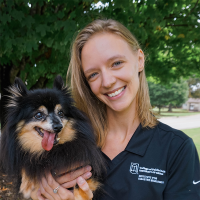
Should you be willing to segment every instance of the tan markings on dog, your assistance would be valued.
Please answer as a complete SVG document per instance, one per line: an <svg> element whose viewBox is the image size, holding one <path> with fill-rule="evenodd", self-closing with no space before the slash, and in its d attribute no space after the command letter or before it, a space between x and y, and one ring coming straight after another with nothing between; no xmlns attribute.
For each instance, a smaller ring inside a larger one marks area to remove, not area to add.
<svg viewBox="0 0 200 200"><path fill-rule="evenodd" d="M88 181L87 179L87 182L91 190L94 191L98 189L101 185L99 182L93 179L89 179Z"/></svg>
<svg viewBox="0 0 200 200"><path fill-rule="evenodd" d="M58 133L58 138L60 138L59 143L60 144L62 144L66 142L69 142L75 139L76 137L75 130L72 129L72 127L73 121L63 120L63 128L59 134Z"/></svg>
<svg viewBox="0 0 200 200"><path fill-rule="evenodd" d="M88 196L84 191L79 188L75 188L74 191L74 196L76 200L89 200L92 198L88 197ZM87 180L88 185L92 192L96 190L100 187L100 183L97 181L92 179L88 179L90 180Z"/></svg>
<svg viewBox="0 0 200 200"><path fill-rule="evenodd" d="M57 114L62 108L63 107L59 104L58 103L55 107L54 112Z"/></svg>
<svg viewBox="0 0 200 200"><path fill-rule="evenodd" d="M38 183L37 185L35 178L33 181L32 179L30 180L27 176L24 170L22 170L22 181L20 187L20 193L22 193L24 197L25 198L29 198L33 195L32 193L33 191L37 191L36 189L40 188L39 187Z"/></svg>
<svg viewBox="0 0 200 200"><path fill-rule="evenodd" d="M19 132L23 127L25 123L25 122L26 121L22 120L17 124L16 129L16 131Z"/></svg>
<svg viewBox="0 0 200 200"><path fill-rule="evenodd" d="M38 109L38 111L40 111L47 115L48 115L48 111L46 107L44 106L40 106Z"/></svg>
<svg viewBox="0 0 200 200"><path fill-rule="evenodd" d="M36 126L45 130L50 130L51 126L49 123L45 122L33 122L26 124L21 130L18 135L18 139L21 146L25 151L28 151L34 154L40 155L45 151L42 147L41 142L42 142L42 138L35 129Z"/></svg>

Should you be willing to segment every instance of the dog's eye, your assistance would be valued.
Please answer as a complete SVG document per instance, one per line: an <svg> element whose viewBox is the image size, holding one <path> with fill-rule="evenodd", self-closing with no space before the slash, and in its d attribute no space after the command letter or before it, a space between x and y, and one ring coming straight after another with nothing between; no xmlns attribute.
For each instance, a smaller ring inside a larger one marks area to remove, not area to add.
<svg viewBox="0 0 200 200"><path fill-rule="evenodd" d="M34 117L39 120L41 120L43 117L43 113L39 112L34 116Z"/></svg>
<svg viewBox="0 0 200 200"><path fill-rule="evenodd" d="M64 117L64 113L61 111L58 112L59 117L62 117L60 118Z"/></svg>

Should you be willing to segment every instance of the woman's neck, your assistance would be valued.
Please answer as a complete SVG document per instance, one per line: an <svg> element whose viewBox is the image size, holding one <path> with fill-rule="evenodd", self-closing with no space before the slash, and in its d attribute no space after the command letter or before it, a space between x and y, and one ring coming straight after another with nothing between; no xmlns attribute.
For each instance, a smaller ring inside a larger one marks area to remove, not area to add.
<svg viewBox="0 0 200 200"><path fill-rule="evenodd" d="M134 131L136 130L140 123L138 115L136 109L136 103L135 103L132 105L127 109L123 111L119 112L114 111L109 108L107 108L108 129L107 132L110 136L113 135L113 136L122 138L123 140L126 139L127 136L133 135Z"/></svg>

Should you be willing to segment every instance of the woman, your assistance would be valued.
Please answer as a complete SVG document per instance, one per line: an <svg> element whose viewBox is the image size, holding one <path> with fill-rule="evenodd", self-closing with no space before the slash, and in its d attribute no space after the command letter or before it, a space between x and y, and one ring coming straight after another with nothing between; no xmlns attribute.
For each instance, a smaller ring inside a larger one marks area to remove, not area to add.
<svg viewBox="0 0 200 200"><path fill-rule="evenodd" d="M74 42L72 49L72 53L69 71L73 95L76 102L77 107L86 113L90 119L94 128L98 144L108 164L108 170L106 179L104 183L104 193L100 198L100 200L112 199L117 200L128 199L143 200L149 199L156 200L186 200L191 199L196 200L200 200L200 170L198 156L194 145L191 139L183 133L158 122L152 113L144 69L144 54L134 36L121 24L113 20L96 20L83 29L78 35ZM49 180L43 180L38 196L39 199L44 199L41 194L52 200L63 199L74 199L73 194L66 189L72 186L77 182L82 189L92 197L92 194L85 180L91 176L89 165L87 169L85 168L75 172L73 178L69 178L69 174L55 180L49 174ZM52 191L61 184L57 196Z"/></svg>

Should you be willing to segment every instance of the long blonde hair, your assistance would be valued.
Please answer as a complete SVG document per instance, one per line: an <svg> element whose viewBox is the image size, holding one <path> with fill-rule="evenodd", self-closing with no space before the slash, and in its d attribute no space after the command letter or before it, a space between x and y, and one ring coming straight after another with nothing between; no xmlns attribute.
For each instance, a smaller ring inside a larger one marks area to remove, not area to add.
<svg viewBox="0 0 200 200"><path fill-rule="evenodd" d="M130 46L133 51L138 51L136 50L141 49L139 43L129 30L120 23L116 21L111 19L105 20L96 20L86 26L83 30L79 32L73 44L71 51L71 59L68 71L68 76L71 80L71 84L72 94L78 108L87 114L93 126L95 132L97 144L98 146L102 147L104 143L106 135L107 122L106 107L93 93L90 88L84 75L81 65L81 52L85 44L91 37L93 35L97 33L106 32L112 33L121 36ZM143 127L147 127L152 128L157 124L157 121L153 114L152 114L147 81L146 82L145 69L139 73L139 78L140 84L137 95L137 112L140 122Z"/></svg>

